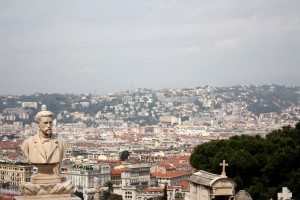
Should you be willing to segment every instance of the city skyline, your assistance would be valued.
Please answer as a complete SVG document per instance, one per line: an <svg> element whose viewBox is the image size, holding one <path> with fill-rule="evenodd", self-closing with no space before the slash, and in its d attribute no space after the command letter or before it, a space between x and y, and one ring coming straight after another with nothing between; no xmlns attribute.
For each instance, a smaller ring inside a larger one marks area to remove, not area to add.
<svg viewBox="0 0 300 200"><path fill-rule="evenodd" d="M144 1L131 0L127 1L71 1L67 0L59 1L11 1L5 0L0 2L0 52L0 86L0 95L13 94L32 94L36 92L63 93L91 93L102 94L139 88L149 88L153 89L164 88L210 86L230 86L240 84L274 84L296 86L300 86L300 72L299 67L300 59L297 53L300 49L300 15L298 11L300 7L300 2L291 0L283 1L266 0L262 1L256 0L248 2L234 0L224 1L220 0L216 1Z"/></svg>

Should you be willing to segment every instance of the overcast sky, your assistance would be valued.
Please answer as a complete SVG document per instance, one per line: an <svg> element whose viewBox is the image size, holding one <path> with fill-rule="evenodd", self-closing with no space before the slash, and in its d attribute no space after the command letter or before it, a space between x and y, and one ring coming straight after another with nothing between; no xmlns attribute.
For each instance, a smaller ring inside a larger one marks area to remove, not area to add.
<svg viewBox="0 0 300 200"><path fill-rule="evenodd" d="M210 86L228 86L240 84L274 84L300 86L300 0L93 0L0 0L0 95L15 94L32 94L36 92L69 93L83 93L102 94L139 88L150 88L155 89L164 88Z"/></svg>

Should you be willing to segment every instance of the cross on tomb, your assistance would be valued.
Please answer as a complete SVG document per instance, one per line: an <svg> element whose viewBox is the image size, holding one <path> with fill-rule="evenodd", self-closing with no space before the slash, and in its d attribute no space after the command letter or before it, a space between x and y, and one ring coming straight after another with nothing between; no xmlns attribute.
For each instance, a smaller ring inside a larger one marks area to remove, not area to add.
<svg viewBox="0 0 300 200"><path fill-rule="evenodd" d="M224 176L226 176L225 167L228 166L228 162L227 164L225 161L224 159L222 163L220 163L220 166L222 166L222 171L221 175Z"/></svg>
<svg viewBox="0 0 300 200"><path fill-rule="evenodd" d="M288 188L287 187L283 187L282 189L282 193L278 193L278 200L290 200L292 198L292 194Z"/></svg>
<svg viewBox="0 0 300 200"><path fill-rule="evenodd" d="M103 193L104 189L101 187L100 186L100 182L99 178L95 177L94 180L94 188L92 189L86 189L85 192L87 194L94 194L94 200L100 200L100 194Z"/></svg>

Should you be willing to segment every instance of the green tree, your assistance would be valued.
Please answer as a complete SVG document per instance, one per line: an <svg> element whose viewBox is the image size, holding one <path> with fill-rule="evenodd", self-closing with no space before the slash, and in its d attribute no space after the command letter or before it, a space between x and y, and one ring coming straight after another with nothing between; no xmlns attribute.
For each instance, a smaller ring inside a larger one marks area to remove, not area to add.
<svg viewBox="0 0 300 200"><path fill-rule="evenodd" d="M167 187L167 183L165 183L163 194L162 198L160 199L163 200L168 200Z"/></svg>
<svg viewBox="0 0 300 200"><path fill-rule="evenodd" d="M111 181L107 181L109 182L106 182L104 186L109 188L108 189L108 190L104 192L104 197L103 195L104 200L122 200L122 196L117 194L114 194L113 191L113 182Z"/></svg>
<svg viewBox="0 0 300 200"><path fill-rule="evenodd" d="M122 196L114 193L111 193L108 197L107 193L108 195L108 192L105 192L104 195L104 200L122 200L123 199Z"/></svg>
<svg viewBox="0 0 300 200"><path fill-rule="evenodd" d="M76 190L74 193L74 195L75 195L83 200L84 198L83 197L83 193Z"/></svg>
<svg viewBox="0 0 300 200"><path fill-rule="evenodd" d="M120 160L123 161L127 160L130 154L130 152L126 150L124 151L122 151L120 155Z"/></svg>
<svg viewBox="0 0 300 200"><path fill-rule="evenodd" d="M108 181L105 183L105 187L108 187L108 191L111 193L113 193L113 182L112 181Z"/></svg>
<svg viewBox="0 0 300 200"><path fill-rule="evenodd" d="M276 199L277 192L279 192L283 186L287 186L293 193L293 199L300 199L300 194L299 192L300 186L300 122L299 121L294 128L290 126L285 126L268 134L265 138L258 136L249 136L245 135L232 137L228 140L221 140L213 141L199 145L194 149L191 155L190 160L191 165L195 168L218 174L222 173L219 164L222 160L226 160L230 164L226 169L227 176L235 180L238 185L236 189L239 190L243 189L248 191L254 199Z"/></svg>

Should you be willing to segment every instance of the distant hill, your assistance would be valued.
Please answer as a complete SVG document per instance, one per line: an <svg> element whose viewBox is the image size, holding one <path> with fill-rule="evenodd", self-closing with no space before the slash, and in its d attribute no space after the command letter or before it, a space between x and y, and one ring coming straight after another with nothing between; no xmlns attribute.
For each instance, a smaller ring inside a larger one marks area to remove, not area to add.
<svg viewBox="0 0 300 200"><path fill-rule="evenodd" d="M80 112L93 117L98 116L100 120L111 120L110 117L114 119L126 122L131 121L150 125L158 123L160 115L171 115L183 118L185 120L195 116L201 116L205 113L212 113L213 110L224 109L230 103L236 106L240 106L256 116L258 116L263 113L271 113L269 112L281 113L286 109L291 107L300 105L300 87L292 87L276 85L238 85L230 87L208 87L210 86L191 88L172 88L155 90L142 88L134 90L108 94L101 96L97 96L89 94L49 94L37 93L33 95L9 96L0 96L0 112L5 116L11 114L7 109L21 107L23 102L37 102L38 108L29 107L25 107L26 112L29 116L29 119L23 119L16 115L17 120L29 123L33 120L33 116L39 111L42 104L46 104L48 109L55 113L55 115L62 114L60 122L65 123L79 121L67 113ZM95 122L86 120L85 123L92 124ZM3 122L10 122L4 119ZM183 112L184 108L187 111Z"/></svg>

